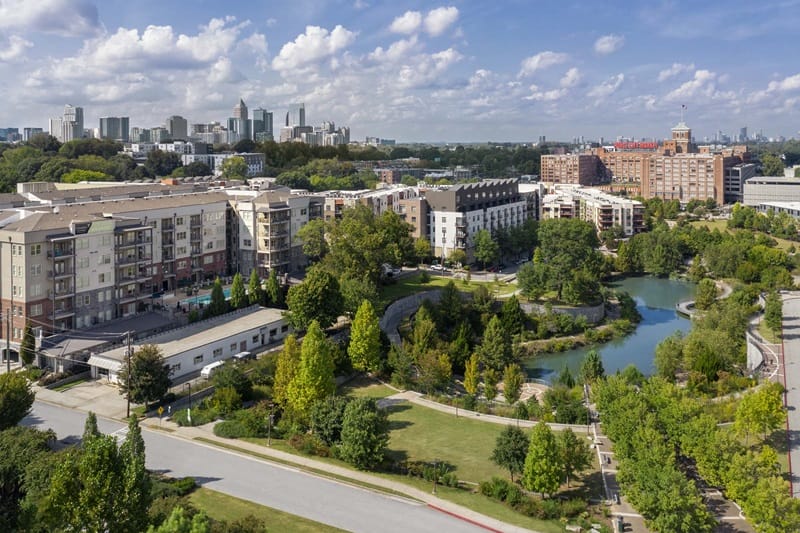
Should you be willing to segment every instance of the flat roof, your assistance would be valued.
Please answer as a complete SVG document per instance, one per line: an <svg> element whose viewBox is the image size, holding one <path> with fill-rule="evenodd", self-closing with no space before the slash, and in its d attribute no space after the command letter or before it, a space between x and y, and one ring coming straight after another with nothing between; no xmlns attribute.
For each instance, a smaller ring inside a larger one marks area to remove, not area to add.
<svg viewBox="0 0 800 533"><path fill-rule="evenodd" d="M746 180L745 183L756 183L761 181L765 181L773 183L780 183L800 185L800 178L793 177L777 176L755 176L757 177L752 177Z"/></svg>
<svg viewBox="0 0 800 533"><path fill-rule="evenodd" d="M795 210L800 210L800 201L765 201L763 202L759 202L759 206L775 207L777 208Z"/></svg>
<svg viewBox="0 0 800 533"><path fill-rule="evenodd" d="M270 325L283 319L283 311L279 309L253 306L248 308L164 332L153 336L140 339L133 343L134 349L147 344L155 344L159 346L165 359L228 337L236 333ZM94 355L109 359L120 361L124 360L127 348L123 346Z"/></svg>

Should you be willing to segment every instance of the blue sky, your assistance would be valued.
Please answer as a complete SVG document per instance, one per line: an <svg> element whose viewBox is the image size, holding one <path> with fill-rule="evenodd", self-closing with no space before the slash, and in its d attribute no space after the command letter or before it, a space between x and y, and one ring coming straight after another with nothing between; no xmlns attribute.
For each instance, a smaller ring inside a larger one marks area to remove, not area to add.
<svg viewBox="0 0 800 533"><path fill-rule="evenodd" d="M434 2L359 0L225 1L131 0L0 0L0 126L43 126L68 103L84 106L87 127L96 127L98 116L129 115L133 126L152 127L162 124L167 116L180 113L192 122L224 121L241 96L251 109L261 106L274 111L277 129L289 103L305 102L307 120L314 125L326 120L350 126L354 140L369 135L408 141L536 141L541 134L551 139L636 137L664 137L679 118L682 104L687 106L686 120L699 140L720 130L734 134L742 126L769 136L800 136L800 62L795 32L800 25L800 1L722 2L595 2L496 0Z"/></svg>

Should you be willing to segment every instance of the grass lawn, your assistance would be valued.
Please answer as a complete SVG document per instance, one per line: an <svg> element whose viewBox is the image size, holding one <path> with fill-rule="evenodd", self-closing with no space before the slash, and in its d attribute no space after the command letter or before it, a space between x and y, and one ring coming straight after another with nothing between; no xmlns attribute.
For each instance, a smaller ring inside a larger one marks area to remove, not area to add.
<svg viewBox="0 0 800 533"><path fill-rule="evenodd" d="M365 397L369 397L378 399L388 397L398 392L374 379L364 376L360 376L342 385L339 390L338 394L352 398Z"/></svg>
<svg viewBox="0 0 800 533"><path fill-rule="evenodd" d="M760 320L758 327L758 331L761 336L768 342L774 344L780 344L781 340L779 336L774 333L767 325L765 320Z"/></svg>
<svg viewBox="0 0 800 533"><path fill-rule="evenodd" d="M316 532L338 532L343 530L275 509L257 504L204 488L198 488L189 495L189 499L196 508L203 511L211 518L215 520L232 522L252 514L266 523L270 531L277 531L293 533Z"/></svg>
<svg viewBox="0 0 800 533"><path fill-rule="evenodd" d="M83 378L78 380L77 380L70 383L64 384L54 388L53 390L57 392L63 392L77 386L87 382L90 380L87 378Z"/></svg>
<svg viewBox="0 0 800 533"><path fill-rule="evenodd" d="M430 280L426 283L420 282L421 274L414 275L402 278L396 283L381 287L380 292L380 300L383 307L400 298L416 293L445 287L452 279L460 291L474 291L478 286L483 285L496 295L512 294L517 288L516 283L490 282L481 282L471 281L466 283L462 280L448 276L430 275ZM501 274L501 278L505 275Z"/></svg>
<svg viewBox="0 0 800 533"><path fill-rule="evenodd" d="M706 226L710 230L718 229L719 231L731 233L736 230L732 230L727 227L727 220L701 220L699 221L693 221L689 223L695 227ZM798 243L769 235L766 235L777 242L777 247L785 251L786 251L792 246L798 247Z"/></svg>

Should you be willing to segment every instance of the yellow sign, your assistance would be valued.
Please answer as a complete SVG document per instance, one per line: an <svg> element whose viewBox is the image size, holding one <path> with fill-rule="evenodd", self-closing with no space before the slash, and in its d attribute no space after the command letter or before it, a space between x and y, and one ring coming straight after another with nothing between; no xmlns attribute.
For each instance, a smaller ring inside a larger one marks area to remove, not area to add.
<svg viewBox="0 0 800 533"><path fill-rule="evenodd" d="M159 406L158 410L157 411L160 417L163 414L164 410L163 406Z"/></svg>

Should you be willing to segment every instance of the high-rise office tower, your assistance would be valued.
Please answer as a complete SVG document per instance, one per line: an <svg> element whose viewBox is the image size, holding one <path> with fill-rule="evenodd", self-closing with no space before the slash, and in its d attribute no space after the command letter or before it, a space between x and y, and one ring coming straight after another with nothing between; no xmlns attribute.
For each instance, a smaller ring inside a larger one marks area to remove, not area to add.
<svg viewBox="0 0 800 533"><path fill-rule="evenodd" d="M82 107L77 107L70 104L67 104L64 109L62 124L62 142L67 142L75 139L79 139L83 137L84 127L84 111Z"/></svg>
<svg viewBox="0 0 800 533"><path fill-rule="evenodd" d="M188 139L188 121L181 116L174 115L167 118L165 125L169 135L172 140L184 140Z"/></svg>
<svg viewBox="0 0 800 533"><path fill-rule="evenodd" d="M129 142L129 117L101 117L100 122L99 135L101 139L109 139L124 142Z"/></svg>
<svg viewBox="0 0 800 533"><path fill-rule="evenodd" d="M252 139L252 133L251 122L248 117L248 108L241 98L239 102L233 109L233 116L228 119L228 143L234 143L240 140L248 139Z"/></svg>
<svg viewBox="0 0 800 533"><path fill-rule="evenodd" d="M273 125L273 113L262 108L258 108L253 111L252 128L253 140L260 141L274 140Z"/></svg>
<svg viewBox="0 0 800 533"><path fill-rule="evenodd" d="M305 117L305 112L304 103L300 103L298 104L291 104L287 113L285 121L285 126L289 127L300 126L306 126Z"/></svg>
<svg viewBox="0 0 800 533"><path fill-rule="evenodd" d="M233 118L245 120L249 119L248 112L248 108L241 98L239 103L233 107Z"/></svg>

